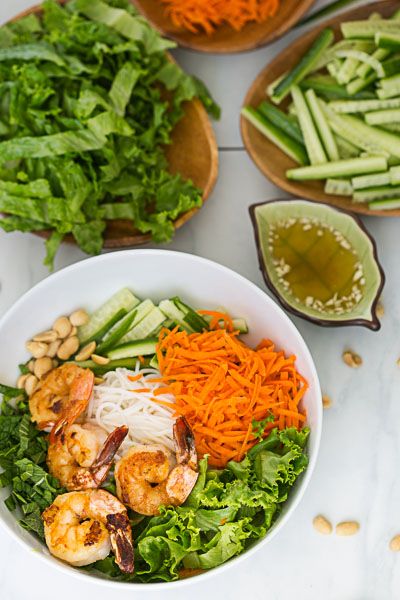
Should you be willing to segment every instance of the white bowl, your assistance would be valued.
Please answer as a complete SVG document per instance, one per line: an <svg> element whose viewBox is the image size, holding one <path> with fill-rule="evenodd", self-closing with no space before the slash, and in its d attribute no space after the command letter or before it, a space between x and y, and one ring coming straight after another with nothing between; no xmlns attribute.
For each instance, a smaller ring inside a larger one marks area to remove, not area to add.
<svg viewBox="0 0 400 600"><path fill-rule="evenodd" d="M250 345L257 344L262 337L268 337L287 353L297 355L297 369L308 379L309 385L304 401L311 433L308 446L309 466L294 488L282 512L267 535L242 555L201 575L201 582L207 577L217 575L250 556L272 540L294 512L309 482L316 462L322 426L322 406L320 386L311 354L297 329L280 307L258 287L231 270L211 261L188 254L159 250L128 250L103 255L77 263L56 273L39 283L18 300L0 321L0 347L2 351L0 366L0 381L13 386L17 377L17 365L27 358L25 347L26 340L39 331L47 329L58 316L71 313L75 308L84 307L91 311L121 288L127 286L141 298L150 297L155 300L177 295L196 307L212 307L223 306L233 315L247 318L250 332L246 337ZM44 545L20 527L14 516L0 500L0 521L9 533L26 548L34 551L35 555L63 572L117 589L128 586L133 590L163 589L192 584L199 580L195 577L169 583L146 584L114 582L73 568L51 556ZM2 490L1 499L7 497L7 490Z"/></svg>

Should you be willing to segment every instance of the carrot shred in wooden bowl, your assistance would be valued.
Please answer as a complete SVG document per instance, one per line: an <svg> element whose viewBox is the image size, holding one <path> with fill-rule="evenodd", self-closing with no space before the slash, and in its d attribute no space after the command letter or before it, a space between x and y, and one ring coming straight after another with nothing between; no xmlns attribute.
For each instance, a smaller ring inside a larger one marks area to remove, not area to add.
<svg viewBox="0 0 400 600"><path fill-rule="evenodd" d="M254 351L237 338L240 333L221 328L216 324L216 330L190 334L176 329L162 329L157 348L157 358L163 380L174 395L176 414L185 415L193 430L199 455L209 454L209 464L215 467L224 467L229 460L240 461L246 453L258 440L254 430L254 422L270 419L265 425L263 436L266 437L272 428L302 427L306 419L304 412L300 409L299 404L308 386L306 380L295 369L296 356L285 357L284 351L277 351L270 340L264 338Z"/></svg>
<svg viewBox="0 0 400 600"><path fill-rule="evenodd" d="M178 27L189 31L196 34L201 31L211 35L218 27L225 23L231 26L234 30L239 31L249 22L262 22L275 15L279 8L280 4L280 0L161 0L166 7L166 12L174 25Z"/></svg>

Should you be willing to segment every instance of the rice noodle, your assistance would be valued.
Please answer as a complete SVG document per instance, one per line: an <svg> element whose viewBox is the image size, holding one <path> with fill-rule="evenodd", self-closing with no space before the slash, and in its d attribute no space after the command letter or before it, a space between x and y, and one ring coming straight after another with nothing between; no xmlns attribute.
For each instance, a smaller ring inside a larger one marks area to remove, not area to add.
<svg viewBox="0 0 400 600"><path fill-rule="evenodd" d="M97 424L109 432L118 426L125 425L129 426L129 432L119 450L119 455L123 454L130 446L144 443L160 444L174 452L173 436L174 410L154 402L154 391L161 387L166 387L164 383L150 381L161 376L160 372L152 368L141 369L138 361L134 370L119 368L104 375L104 382L94 387L94 392L87 410L87 420ZM173 394L159 394L156 399L172 404L174 400ZM136 377L139 373L143 376L136 381L131 381L128 377ZM140 392L141 389L149 389L149 392Z"/></svg>

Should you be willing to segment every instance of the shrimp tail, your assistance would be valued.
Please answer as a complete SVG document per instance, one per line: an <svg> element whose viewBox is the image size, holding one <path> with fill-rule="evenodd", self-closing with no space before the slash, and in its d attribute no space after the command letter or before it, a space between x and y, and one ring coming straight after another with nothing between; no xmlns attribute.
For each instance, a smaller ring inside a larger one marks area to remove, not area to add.
<svg viewBox="0 0 400 600"><path fill-rule="evenodd" d="M190 426L185 417L181 416L175 422L173 428L173 433L176 446L176 456L178 464L185 464L195 471L197 471L197 456L194 436Z"/></svg>
<svg viewBox="0 0 400 600"><path fill-rule="evenodd" d="M122 513L121 513L107 515L107 528L109 532L111 544L115 557L116 562L121 570L126 573L134 573L134 551L132 541L131 527L127 515Z"/></svg>
<svg viewBox="0 0 400 600"><path fill-rule="evenodd" d="M67 427L73 424L76 420L85 410L89 402L93 390L94 380L94 375L91 371L87 369L80 375L75 378L71 386L70 397L70 403L67 409L56 422L53 427L50 434L50 443L53 444L59 440L64 441L64 434Z"/></svg>
<svg viewBox="0 0 400 600"><path fill-rule="evenodd" d="M99 486L105 480L112 464L115 455L123 441L128 433L128 426L121 426L113 430L108 436L101 450L93 464L90 468L91 474L95 482Z"/></svg>

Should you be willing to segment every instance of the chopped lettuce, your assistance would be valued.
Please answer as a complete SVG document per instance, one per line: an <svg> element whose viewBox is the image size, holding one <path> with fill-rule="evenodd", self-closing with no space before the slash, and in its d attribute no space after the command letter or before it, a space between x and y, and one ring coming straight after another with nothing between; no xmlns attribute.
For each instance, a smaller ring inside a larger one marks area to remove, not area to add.
<svg viewBox="0 0 400 600"><path fill-rule="evenodd" d="M174 232L174 221L183 213L202 204L201 191L190 181L184 181L180 175L169 173L163 147L171 143L171 132L183 113L183 103L195 97L199 98L211 114L218 118L219 110L202 83L186 74L166 56L165 50L176 45L162 38L135 10L129 0L72 0L63 6L54 0L44 0L42 17L29 16L0 28L0 210L0 226L6 231L25 231L50 230L51 236L47 244L46 263L51 267L58 246L67 234L71 234L84 252L95 254L101 251L106 221L110 219L129 219L139 232L150 233L156 242L170 241Z"/></svg>

